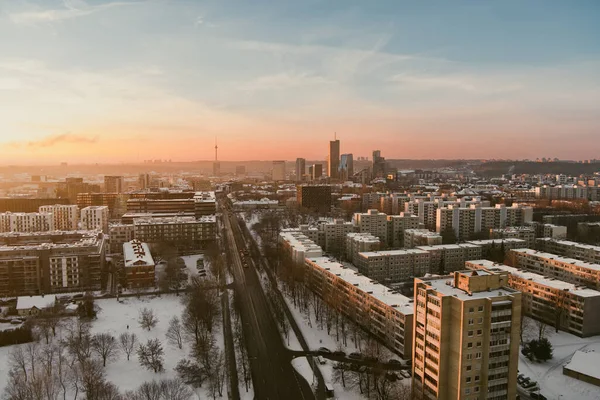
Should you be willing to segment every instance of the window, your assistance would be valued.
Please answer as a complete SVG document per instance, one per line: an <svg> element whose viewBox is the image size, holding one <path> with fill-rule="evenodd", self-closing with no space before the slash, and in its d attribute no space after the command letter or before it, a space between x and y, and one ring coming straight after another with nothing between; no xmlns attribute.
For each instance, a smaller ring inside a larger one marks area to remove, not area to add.
<svg viewBox="0 0 600 400"><path fill-rule="evenodd" d="M474 388L474 392L477 393L478 393L480 388L478 386Z"/></svg>
<svg viewBox="0 0 600 400"><path fill-rule="evenodd" d="M479 306L478 309L479 312L482 312L484 307L483 306Z"/></svg>
<svg viewBox="0 0 600 400"><path fill-rule="evenodd" d="M479 382L480 378L479 374L478 376L477 374L474 379L475 382Z"/></svg>
<svg viewBox="0 0 600 400"><path fill-rule="evenodd" d="M468 325L473 325L474 321L473 319L468 319Z"/></svg>
<svg viewBox="0 0 600 400"><path fill-rule="evenodd" d="M480 341L477 342L477 347L480 348L481 348L482 344L482 342Z"/></svg>
<svg viewBox="0 0 600 400"><path fill-rule="evenodd" d="M471 377L466 377L466 383L470 383L471 381Z"/></svg>
<svg viewBox="0 0 600 400"><path fill-rule="evenodd" d="M467 349L468 347L469 349L473 347L473 343L471 342L470 341L467 345Z"/></svg>
<svg viewBox="0 0 600 400"><path fill-rule="evenodd" d="M471 371L472 370L472 366L471 365L467 365L466 367L466 371Z"/></svg>
<svg viewBox="0 0 600 400"><path fill-rule="evenodd" d="M469 331L468 332L468 336L471 337L473 336L473 331L471 330Z"/></svg>
<svg viewBox="0 0 600 400"><path fill-rule="evenodd" d="M477 330L477 335L480 336L482 335L482 330L480 329L481 330Z"/></svg>
<svg viewBox="0 0 600 400"><path fill-rule="evenodd" d="M482 354L481 352L477 352L475 355L476 360L477 359L481 359L482 355Z"/></svg>
<svg viewBox="0 0 600 400"><path fill-rule="evenodd" d="M469 309L469 313L473 313L474 312L474 308L472 307L470 308Z"/></svg>
<svg viewBox="0 0 600 400"><path fill-rule="evenodd" d="M472 358L473 355L471 354L467 354L466 358L468 359L466 360L472 360L473 356Z"/></svg>
<svg viewBox="0 0 600 400"><path fill-rule="evenodd" d="M465 390L465 394L470 394L470 388L466 388Z"/></svg>
<svg viewBox="0 0 600 400"><path fill-rule="evenodd" d="M478 318L478 324L482 324L483 322L483 318L479 317L481 318Z"/></svg>

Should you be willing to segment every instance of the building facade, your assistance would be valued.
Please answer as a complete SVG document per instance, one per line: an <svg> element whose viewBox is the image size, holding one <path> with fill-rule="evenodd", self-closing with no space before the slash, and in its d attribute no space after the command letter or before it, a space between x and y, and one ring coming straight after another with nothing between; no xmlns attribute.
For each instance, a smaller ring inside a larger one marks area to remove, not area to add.
<svg viewBox="0 0 600 400"><path fill-rule="evenodd" d="M359 253L364 252L371 252L380 250L381 244L379 238L374 236L369 233L348 233L346 236L346 260L350 261L352 264L357 265L358 261L358 257Z"/></svg>
<svg viewBox="0 0 600 400"><path fill-rule="evenodd" d="M330 142L328 165L328 177L334 180L340 179L339 178L340 150L340 141L336 139L336 140Z"/></svg>
<svg viewBox="0 0 600 400"><path fill-rule="evenodd" d="M104 176L104 188L105 192L110 193L123 193L125 190L124 180L123 176Z"/></svg>
<svg viewBox="0 0 600 400"><path fill-rule="evenodd" d="M0 233L9 232L37 232L50 231L54 230L54 222L53 215L49 213L18 213L6 212L4 213L0 213Z"/></svg>
<svg viewBox="0 0 600 400"><path fill-rule="evenodd" d="M53 222L53 229L61 231L73 231L78 229L80 213L78 205L68 205L56 204L54 205L39 206L39 213L48 213L52 214Z"/></svg>
<svg viewBox="0 0 600 400"><path fill-rule="evenodd" d="M327 185L297 185L297 200L298 206L310 210L321 213L330 213L332 204L331 190L331 186Z"/></svg>
<svg viewBox="0 0 600 400"><path fill-rule="evenodd" d="M442 236L436 232L432 232L427 229L408 229L404 231L404 248L413 248L419 246L425 246L442 245Z"/></svg>
<svg viewBox="0 0 600 400"><path fill-rule="evenodd" d="M199 219L192 217L154 218L138 218L133 221L135 239L148 243L165 242L174 243L181 246L197 246L207 242L215 240L216 234L216 220L214 216L206 216Z"/></svg>
<svg viewBox="0 0 600 400"><path fill-rule="evenodd" d="M301 182L305 180L306 168L306 160L303 158L297 158L296 161L295 168L296 178L296 182Z"/></svg>
<svg viewBox="0 0 600 400"><path fill-rule="evenodd" d="M108 233L109 214L109 210L107 206L92 206L81 209L81 221L82 229L87 230L100 230L105 233Z"/></svg>
<svg viewBox="0 0 600 400"><path fill-rule="evenodd" d="M361 273L379 282L390 283L404 282L410 280L415 277L422 276L429 272L430 266L430 254L426 251L415 249L409 249L405 250L392 250L372 252L366 252L358 253L356 266Z"/></svg>
<svg viewBox="0 0 600 400"><path fill-rule="evenodd" d="M137 240L133 240L123 244L124 265L126 280L128 288L147 288L155 286L155 263L148 245Z"/></svg>

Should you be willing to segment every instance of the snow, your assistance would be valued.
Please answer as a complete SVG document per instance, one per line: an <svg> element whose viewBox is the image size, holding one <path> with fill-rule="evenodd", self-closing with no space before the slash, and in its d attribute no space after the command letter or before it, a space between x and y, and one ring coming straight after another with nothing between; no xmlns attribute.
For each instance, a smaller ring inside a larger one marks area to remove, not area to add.
<svg viewBox="0 0 600 400"><path fill-rule="evenodd" d="M565 367L572 371L580 373L600 380L600 371L596 369L599 364L600 366L600 354L594 352L590 352L576 351L571 360Z"/></svg>
<svg viewBox="0 0 600 400"><path fill-rule="evenodd" d="M519 352L519 372L534 381L537 381L541 389L540 393L550 399L562 398L563 399L596 400L600 399L600 389L596 386L570 377L563 374L562 367L570 361L575 352L580 351L594 351L600 354L600 336L585 338L581 338L565 332L560 331L557 333L549 327L546 335L553 346L553 358L545 363L532 363Z"/></svg>
<svg viewBox="0 0 600 400"><path fill-rule="evenodd" d="M18 296L16 310L28 310L34 307L41 310L50 307L54 305L56 301L56 295L47 295L43 296Z"/></svg>
<svg viewBox="0 0 600 400"><path fill-rule="evenodd" d="M291 363L295 370L308 382L312 385L314 383L315 379L314 375L307 358L305 357L297 357L292 360Z"/></svg>

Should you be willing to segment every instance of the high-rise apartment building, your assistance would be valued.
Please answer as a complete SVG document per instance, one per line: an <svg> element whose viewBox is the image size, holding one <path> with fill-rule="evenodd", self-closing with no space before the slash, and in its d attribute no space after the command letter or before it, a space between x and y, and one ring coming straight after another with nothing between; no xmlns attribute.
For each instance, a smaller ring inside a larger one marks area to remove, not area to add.
<svg viewBox="0 0 600 400"><path fill-rule="evenodd" d="M53 220L53 229L61 231L73 231L78 229L79 218L80 216L79 207L76 205L67 205L57 204L53 205L39 206L39 213L51 213Z"/></svg>
<svg viewBox="0 0 600 400"><path fill-rule="evenodd" d="M286 180L286 170L285 161L273 161L272 164L272 180L275 181L282 181Z"/></svg>
<svg viewBox="0 0 600 400"><path fill-rule="evenodd" d="M54 230L54 224L53 215L50 213L17 213L8 212L4 213L0 213L0 232L37 232L50 231Z"/></svg>
<svg viewBox="0 0 600 400"><path fill-rule="evenodd" d="M124 182L123 176L104 176L104 184L105 192L110 193L122 193L125 191Z"/></svg>
<svg viewBox="0 0 600 400"><path fill-rule="evenodd" d="M100 230L105 233L109 232L108 228L109 216L109 210L107 206L92 206L81 209L81 219L82 229L87 230Z"/></svg>
<svg viewBox="0 0 600 400"><path fill-rule="evenodd" d="M517 374L519 354L521 306L521 293L508 287L507 275L484 271L463 270L442 278L415 279L414 286L415 299L412 389L414 399L465 400L478 399L507 400L516 398Z"/></svg>
<svg viewBox="0 0 600 400"><path fill-rule="evenodd" d="M151 184L151 178L150 174L144 173L139 175L138 180L138 184L141 190L145 190L150 188Z"/></svg>
<svg viewBox="0 0 600 400"><path fill-rule="evenodd" d="M339 168L339 179L342 181L346 181L350 179L354 175L353 158L353 154L342 154L341 156Z"/></svg>
<svg viewBox="0 0 600 400"><path fill-rule="evenodd" d="M376 251L380 249L381 245L379 238L374 236L369 233L348 233L346 236L346 259L355 265L356 265L358 261L359 253L364 252L372 252Z"/></svg>
<svg viewBox="0 0 600 400"><path fill-rule="evenodd" d="M306 160L303 158L297 158L296 161L295 168L296 178L296 182L301 182L304 180L304 176L306 172Z"/></svg>
<svg viewBox="0 0 600 400"><path fill-rule="evenodd" d="M388 240L387 245L391 248L400 248L404 246L405 236L406 230L413 229L417 229L420 225L418 217L416 216L401 212L400 215L387 215L388 231Z"/></svg>
<svg viewBox="0 0 600 400"><path fill-rule="evenodd" d="M353 221L359 228L359 232L367 232L379 238L381 242L387 245L388 241L388 225L387 214L382 213L375 209L371 209L364 213L355 213L353 217Z"/></svg>
<svg viewBox="0 0 600 400"><path fill-rule="evenodd" d="M336 139L336 140L330 142L330 147L328 163L328 174L329 178L334 179L339 179L339 174L340 152L340 141Z"/></svg>
<svg viewBox="0 0 600 400"><path fill-rule="evenodd" d="M404 231L404 248L413 248L417 246L425 246L442 245L442 239L441 235L435 232L432 232L426 229L408 229Z"/></svg>

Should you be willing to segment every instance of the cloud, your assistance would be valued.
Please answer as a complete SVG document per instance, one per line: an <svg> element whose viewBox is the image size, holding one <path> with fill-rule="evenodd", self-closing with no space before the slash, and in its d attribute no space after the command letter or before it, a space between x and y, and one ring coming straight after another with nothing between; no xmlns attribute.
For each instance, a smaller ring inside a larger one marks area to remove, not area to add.
<svg viewBox="0 0 600 400"><path fill-rule="evenodd" d="M116 7L141 4L141 1L119 1L102 4L95 6L91 6L81 0L63 0L64 8L19 12L9 14L10 19L16 24L25 25L34 25L38 23L49 22L53 22L71 19L86 16L104 10Z"/></svg>
<svg viewBox="0 0 600 400"><path fill-rule="evenodd" d="M406 73L402 73L391 76L390 81L402 86L402 88L410 88L418 90L441 90L446 89L478 94L492 94L512 92L521 89L520 83L511 82L508 78L500 79L492 75L480 76L454 75L443 74L437 75L426 75Z"/></svg>
<svg viewBox="0 0 600 400"><path fill-rule="evenodd" d="M273 90L288 89L313 85L330 84L334 82L321 76L305 73L293 73L284 72L278 74L263 76L257 78L239 86L239 89L243 91L254 91Z"/></svg>
<svg viewBox="0 0 600 400"><path fill-rule="evenodd" d="M20 147L24 146L28 148L47 148L57 146L64 144L92 144L97 143L98 139L96 136L90 137L84 135L67 132L67 133L51 135L46 136L37 140L22 142L13 142L10 144L14 147Z"/></svg>

